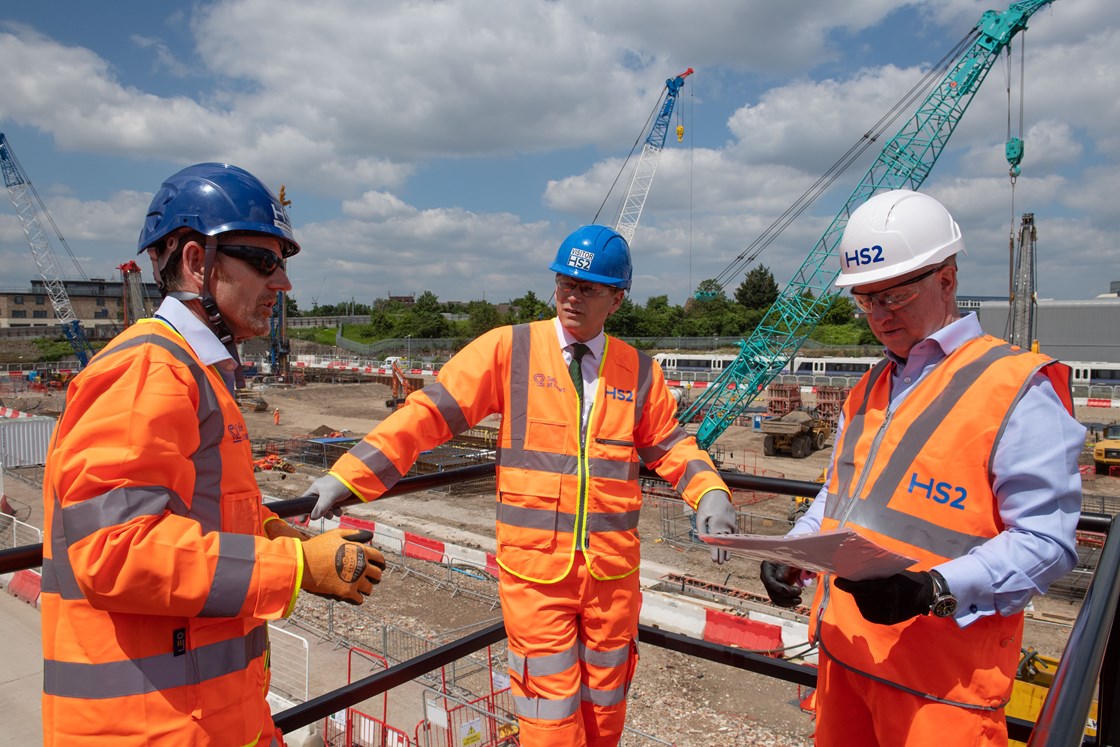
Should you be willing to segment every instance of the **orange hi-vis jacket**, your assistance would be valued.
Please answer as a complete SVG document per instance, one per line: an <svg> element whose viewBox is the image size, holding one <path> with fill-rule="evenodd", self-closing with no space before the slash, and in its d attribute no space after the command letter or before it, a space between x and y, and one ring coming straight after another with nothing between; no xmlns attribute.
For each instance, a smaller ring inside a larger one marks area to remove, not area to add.
<svg viewBox="0 0 1120 747"><path fill-rule="evenodd" d="M581 439L578 396L570 381L552 319L493 330L471 343L440 370L438 382L410 395L405 404L333 465L332 472L364 500L374 500L406 474L420 452L444 442L495 413L502 414L497 452L497 561L505 570L529 581L553 584L566 576L580 550L592 576L601 580L625 577L637 570L640 559L638 524L641 496L638 484L639 458L675 487L693 508L710 489L727 490L708 456L675 420L675 406L658 365L648 356L609 336L600 365L598 386L585 434Z"/></svg>
<svg viewBox="0 0 1120 747"><path fill-rule="evenodd" d="M43 720L46 745L269 744L275 733L266 699L269 683L267 620L288 615L298 592L303 560L295 538L265 539L262 524L276 515L263 507L253 473L249 438L239 408L218 372L204 365L170 325L142 319L113 340L71 383L48 456L44 480L45 530L41 607L44 666Z"/></svg>
<svg viewBox="0 0 1120 747"><path fill-rule="evenodd" d="M835 448L822 531L847 526L891 550L918 560L909 570L927 570L966 553L1004 530L991 484L990 463L1009 414L1039 370L1048 376L1060 398L1072 412L1069 368L1044 356L1024 351L986 335L965 343L936 367L890 410L890 361L883 361L865 375L844 402L845 427ZM810 627L823 651L835 661L866 676L924 696L979 709L1000 709L1009 697L1019 657L1023 623L1023 614L986 616L961 629L954 620L925 614L896 625L877 625L864 620L853 598L830 583L821 583L814 599Z"/></svg>

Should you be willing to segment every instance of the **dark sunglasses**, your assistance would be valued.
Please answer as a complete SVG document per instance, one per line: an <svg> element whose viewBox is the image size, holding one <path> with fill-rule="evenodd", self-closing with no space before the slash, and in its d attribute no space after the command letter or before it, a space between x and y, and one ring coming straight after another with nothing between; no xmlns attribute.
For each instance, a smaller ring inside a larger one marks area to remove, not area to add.
<svg viewBox="0 0 1120 747"><path fill-rule="evenodd" d="M271 250L255 246L241 245L218 245L217 251L245 262L251 266L261 275L270 276L278 269L286 269L286 261Z"/></svg>

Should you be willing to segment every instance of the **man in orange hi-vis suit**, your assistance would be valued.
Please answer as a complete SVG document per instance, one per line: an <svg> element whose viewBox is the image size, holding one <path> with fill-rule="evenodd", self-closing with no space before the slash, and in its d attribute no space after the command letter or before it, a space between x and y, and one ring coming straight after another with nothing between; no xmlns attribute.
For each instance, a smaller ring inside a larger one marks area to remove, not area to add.
<svg viewBox="0 0 1120 747"><path fill-rule="evenodd" d="M283 745L266 701L270 678L267 622L290 614L300 589L359 605L380 579L385 559L365 542L370 535L337 530L313 537L296 530L263 506L254 476L249 436L233 393L241 372L234 342L267 333L277 291L291 289L284 263L299 250L281 202L251 174L228 164L206 163L186 168L167 179L151 203L138 248L150 255L164 299L153 319L139 320L107 345L71 383L47 459L44 483L45 533L41 603L44 674L42 708L45 745Z"/></svg>
<svg viewBox="0 0 1120 747"><path fill-rule="evenodd" d="M312 518L333 513L335 504L355 494L366 501L375 499L407 473L419 453L463 432L494 412L502 415L498 451L497 506L497 560L500 567L500 592L509 642L509 669L523 747L608 747L619 744L625 720L627 694L637 660L636 640L640 606L638 518L642 500L637 480L640 459L667 480L697 512L698 533L707 535L736 533L736 517L726 487L709 458L675 420L676 406L655 360L603 332L605 320L618 309L631 282L631 260L625 239L608 227L593 225L579 228L562 243L550 269L555 273L557 318L492 330L468 345L441 369L436 383L410 395L405 404L339 460L306 494L319 497ZM727 551L713 549L713 558L722 563Z"/></svg>

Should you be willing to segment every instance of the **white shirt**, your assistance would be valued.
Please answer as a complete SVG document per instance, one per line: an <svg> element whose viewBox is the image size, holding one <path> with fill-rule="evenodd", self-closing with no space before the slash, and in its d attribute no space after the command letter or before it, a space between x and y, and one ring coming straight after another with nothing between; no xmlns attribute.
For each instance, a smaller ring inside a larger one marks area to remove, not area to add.
<svg viewBox="0 0 1120 747"><path fill-rule="evenodd" d="M181 335L203 364L214 366L221 375L231 393L235 390L235 380L234 375L237 365L226 348L209 327L200 319L182 302L172 297L166 297L155 313L155 317L167 323Z"/></svg>
<svg viewBox="0 0 1120 747"><path fill-rule="evenodd" d="M598 385L599 374L606 343L605 333L601 330L595 337L582 343L589 347L589 352L581 359L581 371L584 384L583 415L582 422L587 423ZM566 364L570 365L573 358L572 346L578 342L561 324L559 318L555 316L554 323L559 343Z"/></svg>

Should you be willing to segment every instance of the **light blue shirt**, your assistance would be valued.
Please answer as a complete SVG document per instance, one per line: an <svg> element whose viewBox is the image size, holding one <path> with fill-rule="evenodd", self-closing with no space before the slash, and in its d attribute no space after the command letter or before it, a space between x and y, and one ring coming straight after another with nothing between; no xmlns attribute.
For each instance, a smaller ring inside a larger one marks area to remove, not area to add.
<svg viewBox="0 0 1120 747"><path fill-rule="evenodd" d="M231 393L235 391L235 371L238 365L213 331L182 302L172 297L165 297L154 316L169 324L181 335L203 364L214 367L221 375Z"/></svg>
<svg viewBox="0 0 1120 747"><path fill-rule="evenodd" d="M992 482L1004 531L963 556L937 566L959 604L955 619L961 627L997 612L1008 615L1024 610L1034 595L1045 593L1052 583L1073 568L1077 561L1075 531L1081 508L1081 483L1078 462L1087 430L1067 412L1045 374L1036 374L1008 419L1007 426L996 447L991 466ZM974 313L970 313L913 346L906 361L886 351L895 364L891 385L890 407L892 411L933 368L964 343L984 334ZM824 487L789 535L813 533L820 529L828 490ZM835 437L838 444L844 425L842 416ZM825 485L831 480L831 461L825 477Z"/></svg>

